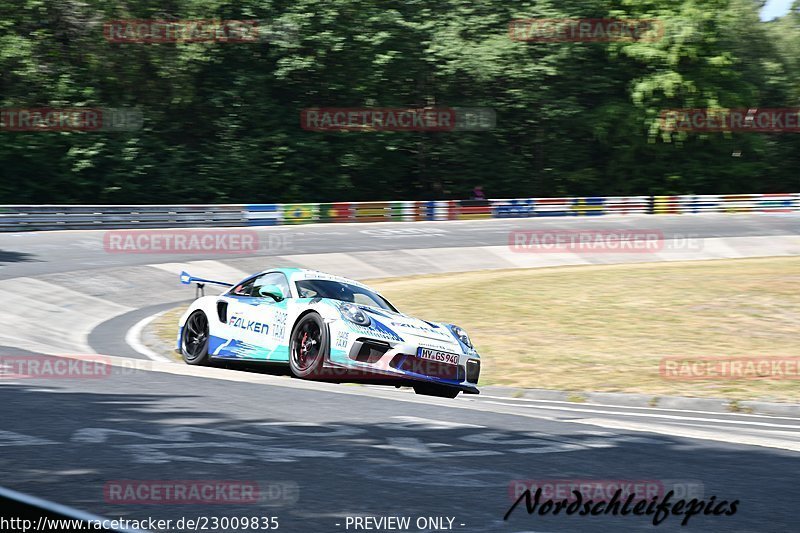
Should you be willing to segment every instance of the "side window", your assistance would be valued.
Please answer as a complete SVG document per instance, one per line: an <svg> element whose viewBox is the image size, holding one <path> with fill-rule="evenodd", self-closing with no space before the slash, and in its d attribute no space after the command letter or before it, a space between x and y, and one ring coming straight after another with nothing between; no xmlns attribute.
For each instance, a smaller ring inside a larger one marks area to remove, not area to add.
<svg viewBox="0 0 800 533"><path fill-rule="evenodd" d="M256 279L250 279L238 285L231 290L230 294L238 296L250 296Z"/></svg>
<svg viewBox="0 0 800 533"><path fill-rule="evenodd" d="M274 272L272 273L268 273L261 276L256 279L252 289L252 296L258 296L259 287L266 285L275 285L281 288L285 298L289 298L291 294L288 281L285 275L279 272Z"/></svg>

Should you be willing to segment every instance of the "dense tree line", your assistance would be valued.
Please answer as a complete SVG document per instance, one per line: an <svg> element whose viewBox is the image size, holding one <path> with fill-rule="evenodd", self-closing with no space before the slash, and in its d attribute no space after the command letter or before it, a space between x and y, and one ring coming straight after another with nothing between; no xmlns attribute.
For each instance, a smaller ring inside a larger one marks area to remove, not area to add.
<svg viewBox="0 0 800 533"><path fill-rule="evenodd" d="M800 133L698 132L665 131L658 117L664 108L800 108L800 1L783 19L759 21L760 0L548 0L538 1L411 0L383 2L369 0L0 0L0 108L13 109L36 107L135 107L143 112L143 128L128 132L0 132L0 203L153 203L314 201L461 198L481 184L489 197L777 192L800 192ZM494 130L475 132L312 132L300 128L300 110L318 106L342 107L461 106L494 108L498 121ZM275 36L257 42L144 44L111 42L103 35L104 22L121 19L256 19L274 24ZM629 18L657 19L663 26L662 38L608 43L562 42L519 42L509 38L509 20L534 17Z"/></svg>

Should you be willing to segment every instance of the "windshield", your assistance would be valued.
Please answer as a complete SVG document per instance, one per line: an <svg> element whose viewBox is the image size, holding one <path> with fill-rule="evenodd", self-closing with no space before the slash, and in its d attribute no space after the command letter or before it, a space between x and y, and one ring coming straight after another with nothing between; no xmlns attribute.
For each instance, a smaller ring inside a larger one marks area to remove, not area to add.
<svg viewBox="0 0 800 533"><path fill-rule="evenodd" d="M316 297L327 298L369 306L373 307L377 307L395 312L398 312L387 300L378 294L365 288L350 284L336 281L326 280L304 280L295 282L300 298L312 298Z"/></svg>

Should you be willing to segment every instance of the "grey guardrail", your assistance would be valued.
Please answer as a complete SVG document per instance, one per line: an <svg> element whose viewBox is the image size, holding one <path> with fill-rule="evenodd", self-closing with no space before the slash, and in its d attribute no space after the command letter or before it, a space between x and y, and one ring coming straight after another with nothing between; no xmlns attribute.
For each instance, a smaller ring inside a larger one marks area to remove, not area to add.
<svg viewBox="0 0 800 533"><path fill-rule="evenodd" d="M242 205L131 205L97 206L78 205L74 206L0 206L0 231L73 229L151 227L240 226L247 225Z"/></svg>
<svg viewBox="0 0 800 533"><path fill-rule="evenodd" d="M317 223L322 222L341 223L391 221L452 220L491 218L523 218L534 217L654 214L741 213L783 213L800 212L800 193L777 194L699 195L665 196L531 198L464 200L358 202L282 204L170 205L0 205L0 231L52 230L60 229L254 226Z"/></svg>

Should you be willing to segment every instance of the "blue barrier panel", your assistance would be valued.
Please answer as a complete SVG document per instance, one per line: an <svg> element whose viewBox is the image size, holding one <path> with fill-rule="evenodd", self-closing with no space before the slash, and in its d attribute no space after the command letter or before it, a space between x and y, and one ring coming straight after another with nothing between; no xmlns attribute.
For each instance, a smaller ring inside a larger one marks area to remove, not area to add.
<svg viewBox="0 0 800 533"><path fill-rule="evenodd" d="M719 201L713 199L700 197L694 198L690 197L682 201L682 213L704 213L717 211L720 205Z"/></svg>
<svg viewBox="0 0 800 533"><path fill-rule="evenodd" d="M425 209L425 213L424 220L435 220L436 202L434 201L425 201L424 203Z"/></svg>
<svg viewBox="0 0 800 533"><path fill-rule="evenodd" d="M493 213L494 218L525 218L533 216L535 205L535 201L532 199L517 199L513 200L505 200L494 202Z"/></svg>
<svg viewBox="0 0 800 533"><path fill-rule="evenodd" d="M282 205L278 204L254 204L245 206L245 217L249 226L271 226L281 224L282 220Z"/></svg>

